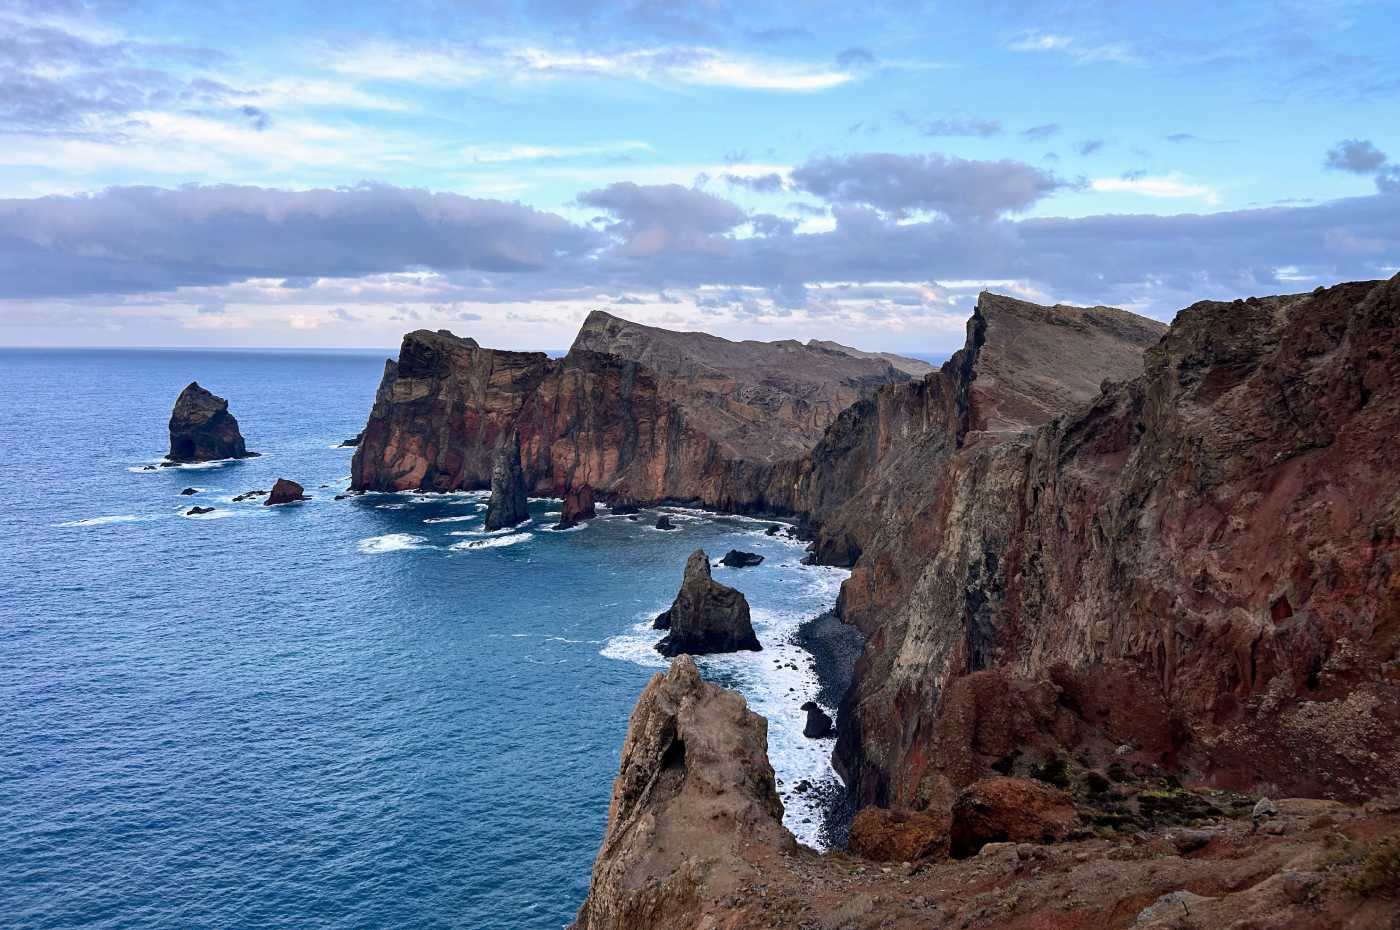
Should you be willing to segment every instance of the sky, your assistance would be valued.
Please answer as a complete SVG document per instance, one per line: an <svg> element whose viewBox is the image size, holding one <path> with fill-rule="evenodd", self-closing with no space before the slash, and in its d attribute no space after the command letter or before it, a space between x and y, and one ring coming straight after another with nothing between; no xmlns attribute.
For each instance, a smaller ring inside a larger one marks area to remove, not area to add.
<svg viewBox="0 0 1400 930"><path fill-rule="evenodd" d="M595 307L645 323L741 338L830 338L868 349L941 354L962 345L967 315L983 288L1046 303L1119 306L1165 320L1194 301L1294 292L1400 272L1400 1L984 0L980 3L675 0L400 0L394 3L0 0L0 345L391 347L411 328L449 329L495 347L561 349Z"/></svg>

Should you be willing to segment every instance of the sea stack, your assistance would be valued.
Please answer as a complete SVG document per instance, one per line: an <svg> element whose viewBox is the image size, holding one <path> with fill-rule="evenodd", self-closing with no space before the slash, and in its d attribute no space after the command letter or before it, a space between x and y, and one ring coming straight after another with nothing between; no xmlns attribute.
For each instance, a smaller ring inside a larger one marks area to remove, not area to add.
<svg viewBox="0 0 1400 930"><path fill-rule="evenodd" d="M673 657L683 653L696 654L731 652L746 650L757 651L762 648L753 630L747 600L741 592L712 580L708 555L702 550L695 550L688 559L681 587L671 607L656 619L655 627L670 631L655 647L662 655Z"/></svg>
<svg viewBox="0 0 1400 930"><path fill-rule="evenodd" d="M296 482L285 478L278 478L264 503L265 506L269 506L302 501L309 499L305 494L303 486Z"/></svg>
<svg viewBox="0 0 1400 930"><path fill-rule="evenodd" d="M560 521L554 529L561 530L573 528L581 521L591 519L596 516L596 509L593 489L587 485L582 485L571 489L567 492L564 502Z"/></svg>
<svg viewBox="0 0 1400 930"><path fill-rule="evenodd" d="M166 457L170 463L191 463L251 457L257 454L248 452L237 421L228 411L228 401L208 391L193 381L179 395L169 420L170 450Z"/></svg>
<svg viewBox="0 0 1400 930"><path fill-rule="evenodd" d="M491 490L483 528L492 531L517 525L528 518L526 487L521 464L518 434L512 434L508 441L497 450L491 471Z"/></svg>

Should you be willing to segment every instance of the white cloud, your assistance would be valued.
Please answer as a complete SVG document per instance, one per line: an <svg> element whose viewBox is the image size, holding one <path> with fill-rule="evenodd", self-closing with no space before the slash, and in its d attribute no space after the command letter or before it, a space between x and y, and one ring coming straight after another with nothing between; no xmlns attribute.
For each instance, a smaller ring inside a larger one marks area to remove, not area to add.
<svg viewBox="0 0 1400 930"><path fill-rule="evenodd" d="M642 141L629 140L623 141L571 146L557 146L517 145L500 147L486 146L467 146L460 151L465 158L478 163L490 164L520 161L546 160L620 154L651 150L651 146Z"/></svg>
<svg viewBox="0 0 1400 930"><path fill-rule="evenodd" d="M1219 192L1208 185L1192 182L1176 174L1156 176L1140 176L1092 179L1090 186L1093 191L1105 193L1128 193L1159 199L1200 199L1212 205L1219 202Z"/></svg>
<svg viewBox="0 0 1400 930"><path fill-rule="evenodd" d="M1070 57L1078 64L1113 62L1123 64L1136 64L1142 61L1129 44L1118 42L1099 44L1086 44L1072 37L1056 33L1034 32L1010 43L1007 47L1012 51L1027 52L1050 52L1064 54Z"/></svg>

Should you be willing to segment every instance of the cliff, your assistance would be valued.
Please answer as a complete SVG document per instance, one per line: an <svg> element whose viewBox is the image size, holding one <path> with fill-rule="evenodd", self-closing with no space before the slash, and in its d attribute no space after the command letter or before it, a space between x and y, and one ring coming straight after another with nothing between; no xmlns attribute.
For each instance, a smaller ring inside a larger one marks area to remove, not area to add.
<svg viewBox="0 0 1400 930"><path fill-rule="evenodd" d="M929 471L930 507L873 531L906 533L906 542L863 554L842 598L849 615L873 632L841 714L837 758L862 802L942 809L960 788L997 770L1025 770L1069 749L1081 763L1098 764L1111 753L1138 765L1159 765L1215 785L1354 799L1385 793L1400 785L1400 547L1400 479L1387 448L1400 425L1400 278L1283 297L1197 304L1182 311L1165 337L1147 351L1141 375L1105 386L1086 405L1031 430L1014 430L1045 412L1002 381L980 398L990 379L966 381L968 430L959 444L939 437L941 457ZM985 358L994 329L979 350L973 367Z"/></svg>
<svg viewBox="0 0 1400 930"><path fill-rule="evenodd" d="M523 467L531 493L559 495L586 483L607 499L628 496L640 503L682 499L729 510L759 510L790 505L793 469L842 410L886 384L910 379L883 358L867 358L793 342L733 342L700 333L673 333L593 312L564 359L552 360L542 354L483 349L473 340L419 330L405 336L398 362L389 362L352 467L352 487L361 490L453 490L485 487L494 449L513 429L520 434Z"/></svg>

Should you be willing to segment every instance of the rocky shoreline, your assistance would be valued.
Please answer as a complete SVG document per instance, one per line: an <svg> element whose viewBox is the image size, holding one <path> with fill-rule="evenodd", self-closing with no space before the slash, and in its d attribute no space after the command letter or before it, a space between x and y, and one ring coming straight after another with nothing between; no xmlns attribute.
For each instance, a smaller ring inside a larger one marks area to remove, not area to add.
<svg viewBox="0 0 1400 930"><path fill-rule="evenodd" d="M817 692L814 698L819 705L834 709L838 709L854 678L856 664L864 648L866 637L857 629L841 622L834 610L828 610L803 622L794 638L794 642L810 655L818 684ZM813 787L814 796L821 801L820 835L831 850L845 847L856 808L854 794L843 784L826 782Z"/></svg>

